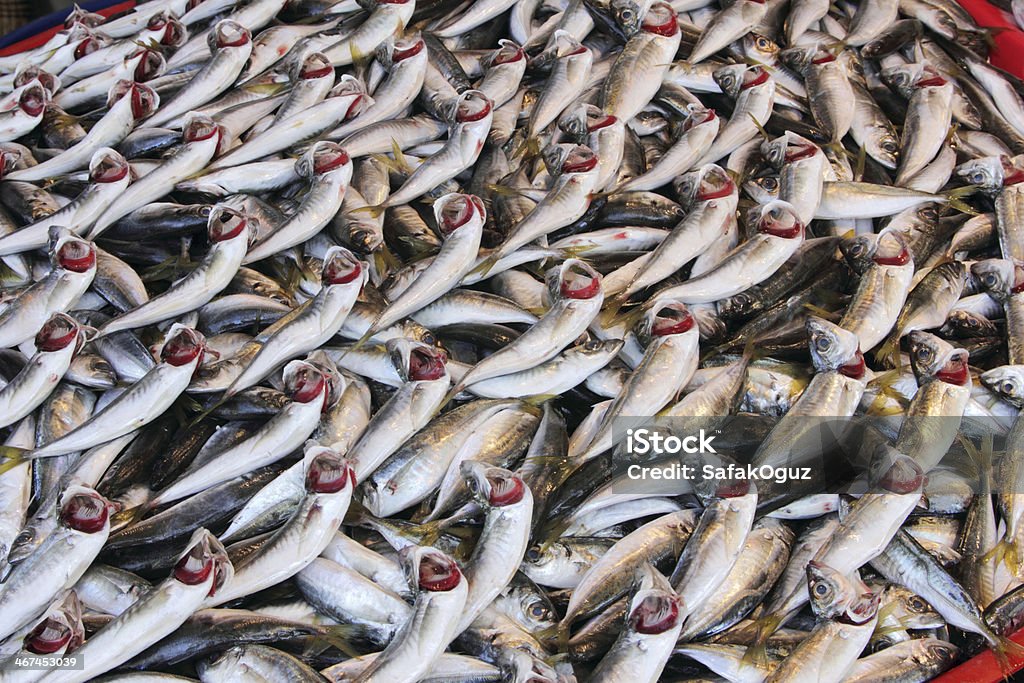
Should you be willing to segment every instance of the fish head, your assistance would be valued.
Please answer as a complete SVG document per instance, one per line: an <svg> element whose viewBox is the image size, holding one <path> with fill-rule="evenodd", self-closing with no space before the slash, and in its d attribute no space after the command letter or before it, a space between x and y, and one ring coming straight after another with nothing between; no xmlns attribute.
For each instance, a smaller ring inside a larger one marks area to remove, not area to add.
<svg viewBox="0 0 1024 683"><path fill-rule="evenodd" d="M979 376L983 385L991 391L997 394L1003 399L1019 408L1024 407L1024 366L1018 365L1007 365L990 369Z"/></svg>
<svg viewBox="0 0 1024 683"><path fill-rule="evenodd" d="M454 560L441 551L429 546L408 546L398 553L408 581L415 591L442 592L448 592L458 587L463 580L462 574Z"/></svg>
<svg viewBox="0 0 1024 683"><path fill-rule="evenodd" d="M365 283L369 272L362 262L349 250L339 246L335 246L328 249L325 255L321 272L321 282L325 285L348 285L352 283L357 283L360 291Z"/></svg>
<svg viewBox="0 0 1024 683"><path fill-rule="evenodd" d="M58 91L61 85L61 81L59 77L50 73L36 65L27 64L22 68L18 68L13 84L15 89L19 88L32 82L36 81L52 95Z"/></svg>
<svg viewBox="0 0 1024 683"><path fill-rule="evenodd" d="M919 384L935 379L958 385L966 384L971 380L968 365L968 351L957 348L948 342L932 334L916 329L909 334L911 365Z"/></svg>
<svg viewBox="0 0 1024 683"><path fill-rule="evenodd" d="M601 275L585 262L579 259L570 258L565 260L559 265L547 271L545 279L549 295L552 301L569 299L580 300L586 300L602 296Z"/></svg>
<svg viewBox="0 0 1024 683"><path fill-rule="evenodd" d="M641 31L663 37L673 37L679 34L678 15L668 2L654 2L643 16Z"/></svg>
<svg viewBox="0 0 1024 683"><path fill-rule="evenodd" d="M247 217L242 212L222 204L217 204L211 210L207 222L208 236L211 243L225 242L240 237L247 245L254 236L249 229Z"/></svg>
<svg viewBox="0 0 1024 683"><path fill-rule="evenodd" d="M304 454L305 489L308 493L323 494L332 494L344 491L351 485L349 491L356 486L356 475L349 462L342 456L332 449L320 446L314 446L307 449Z"/></svg>
<svg viewBox="0 0 1024 683"><path fill-rule="evenodd" d="M609 361L616 356L625 344L624 340L620 339L612 339L600 340L595 338L591 338L581 342L571 347L566 351L566 355L578 355L586 358L605 359Z"/></svg>
<svg viewBox="0 0 1024 683"><path fill-rule="evenodd" d="M243 680L252 675L252 671L247 662L249 650L245 645L236 645L212 656L200 659L196 664L196 669L201 678L216 680Z"/></svg>
<svg viewBox="0 0 1024 683"><path fill-rule="evenodd" d="M21 161L22 155L22 151L18 146L12 145L0 145L0 180L15 169L16 165Z"/></svg>
<svg viewBox="0 0 1024 683"><path fill-rule="evenodd" d="M212 596L230 581L234 574L234 568L223 545L213 534L204 528L199 528L193 533L185 550L179 557L172 571L172 578L183 584L193 586L211 581L208 596Z"/></svg>
<svg viewBox="0 0 1024 683"><path fill-rule="evenodd" d="M885 442L878 444L872 455L869 467L869 481L873 488L900 495L911 494L921 492L926 483L927 479L920 465L911 458L895 449L892 445Z"/></svg>
<svg viewBox="0 0 1024 683"><path fill-rule="evenodd" d="M343 120L350 120L362 112L374 102L373 98L368 94L364 85L361 81L350 74L340 74L335 85L328 93L326 98L348 98L350 103Z"/></svg>
<svg viewBox="0 0 1024 683"><path fill-rule="evenodd" d="M507 64L516 64L520 62L526 62L526 54L522 47L512 40L506 39L499 39L499 48L490 55L487 61L487 65L491 68Z"/></svg>
<svg viewBox="0 0 1024 683"><path fill-rule="evenodd" d="M118 151L108 147L103 147L93 153L89 166L89 174L90 182L104 184L118 182L127 177L130 171L129 163Z"/></svg>
<svg viewBox="0 0 1024 683"><path fill-rule="evenodd" d="M880 71L879 76L886 85L900 94L908 98L912 93L914 83L922 73L923 65L918 63L913 64L900 64L884 68Z"/></svg>
<svg viewBox="0 0 1024 683"><path fill-rule="evenodd" d="M738 96L745 80L748 67L743 64L733 64L717 68L712 75L714 80L723 92L734 98Z"/></svg>
<svg viewBox="0 0 1024 683"><path fill-rule="evenodd" d="M471 493L481 506L488 507L505 507L519 503L526 497L527 488L522 479L512 472L498 467L491 466L483 462L472 460L464 460L460 466L460 473Z"/></svg>
<svg viewBox="0 0 1024 683"><path fill-rule="evenodd" d="M637 591L630 601L628 623L630 630L635 633L646 635L656 635L668 632L679 627L683 616L681 599L672 591L658 588Z"/></svg>
<svg viewBox="0 0 1024 683"><path fill-rule="evenodd" d="M672 299L658 299L653 302L636 324L634 331L641 344L646 346L656 339L686 333L697 334L697 321L687 306L680 301Z"/></svg>
<svg viewBox="0 0 1024 683"><path fill-rule="evenodd" d="M797 216L795 207L787 202L780 200L774 200L761 207L759 217L756 224L757 232L779 238L791 240L801 240L803 236L803 225Z"/></svg>
<svg viewBox="0 0 1024 683"><path fill-rule="evenodd" d="M876 126L869 129L866 133L865 147L870 156L889 169L896 169L898 164L900 148L899 141L895 130L888 126Z"/></svg>
<svg viewBox="0 0 1024 683"><path fill-rule="evenodd" d="M123 79L116 82L108 91L107 104L108 109L124 97L128 96L133 118L137 121L151 116L159 107L160 99L158 94L149 86L129 80Z"/></svg>
<svg viewBox="0 0 1024 683"><path fill-rule="evenodd" d="M321 52L311 52L304 55L303 58L295 63L290 71L290 77L293 82L318 79L330 77L333 81L335 70L329 58Z"/></svg>
<svg viewBox="0 0 1024 683"><path fill-rule="evenodd" d="M940 628L946 623L942 617L925 599L913 592L900 586L894 597L896 603L894 613L905 628L921 629Z"/></svg>
<svg viewBox="0 0 1024 683"><path fill-rule="evenodd" d="M295 162L295 173L302 178L311 178L339 170L342 175L347 175L351 179L352 167L351 160L345 149L335 142L327 141L319 141L308 148L304 154Z"/></svg>
<svg viewBox="0 0 1024 683"><path fill-rule="evenodd" d="M587 103L581 103L576 106L567 108L558 123L558 128L570 138L579 144L584 144L587 140L589 130L588 119L592 116L596 118L602 116L602 110L595 105ZM556 156L554 163L547 168L557 168L561 165ZM545 164L547 167L547 161L545 157ZM549 147L557 147L555 144Z"/></svg>
<svg viewBox="0 0 1024 683"><path fill-rule="evenodd" d="M741 41L742 49L745 56L749 59L757 63L766 64L774 64L779 57L780 49L779 45L763 34L753 31L746 34Z"/></svg>
<svg viewBox="0 0 1024 683"><path fill-rule="evenodd" d="M915 658L919 661L934 662L937 668L945 670L959 659L960 651L956 645L942 640L932 639L922 639L915 641L922 652Z"/></svg>
<svg viewBox="0 0 1024 683"><path fill-rule="evenodd" d="M105 498L93 489L85 486L74 484L65 489L60 500L59 522L65 527L82 533L89 534L100 532L108 527L110 513L116 511L117 506Z"/></svg>
<svg viewBox="0 0 1024 683"><path fill-rule="evenodd" d="M144 48L137 51L125 60L127 65L134 63L133 72L133 77L136 82L144 82L152 79L162 74L166 67L166 61L160 51Z"/></svg>
<svg viewBox="0 0 1024 683"><path fill-rule="evenodd" d="M584 55L590 52L589 48L583 45L570 33L562 29L557 29L552 35L550 44L553 48L555 58L560 60L565 59L572 59L576 57Z"/></svg>
<svg viewBox="0 0 1024 683"><path fill-rule="evenodd" d="M74 59L78 60L100 49L110 42L105 38L91 32L78 40L73 53ZM76 28L86 28L77 24Z"/></svg>
<svg viewBox="0 0 1024 683"><path fill-rule="evenodd" d="M328 396L329 385L326 377L315 365L301 360L293 360L286 365L283 371L284 392L294 403L309 404L319 401L322 408L326 409Z"/></svg>
<svg viewBox="0 0 1024 683"><path fill-rule="evenodd" d="M216 137L219 144L221 133L221 129L214 119L208 116L192 112L194 113L187 114L182 131L182 139L184 143L200 142L212 139Z"/></svg>
<svg viewBox="0 0 1024 683"><path fill-rule="evenodd" d="M730 196L737 190L732 178L726 170L715 164L706 164L698 169L682 175L674 182L676 194L681 207L688 209L698 202Z"/></svg>
<svg viewBox="0 0 1024 683"><path fill-rule="evenodd" d="M188 37L188 32L185 26L172 12L162 11L152 16L147 24L146 30L158 34L157 40L160 45L168 47L178 47L184 44Z"/></svg>
<svg viewBox="0 0 1024 683"><path fill-rule="evenodd" d="M422 342L406 338L394 338L388 340L385 344L389 357L399 376L404 382L440 380L447 375L447 354L444 350Z"/></svg>
<svg viewBox="0 0 1024 683"><path fill-rule="evenodd" d="M716 127L715 130L721 125L715 110L695 103L687 104L687 116L680 128L680 134L688 132L700 126L708 125Z"/></svg>
<svg viewBox="0 0 1024 683"><path fill-rule="evenodd" d="M981 259L970 266L971 275L982 290L999 301L1005 301L1013 294L1024 291L1024 266L1009 259Z"/></svg>
<svg viewBox="0 0 1024 683"><path fill-rule="evenodd" d="M406 62L410 64L424 64L427 58L427 50L424 41L417 36L408 39L388 40L378 47L376 53L377 61L386 67L392 69L399 64Z"/></svg>
<svg viewBox="0 0 1024 683"><path fill-rule="evenodd" d="M956 167L955 173L966 182L987 191L997 191L1003 187L1003 173L1004 165L1010 166L1010 158L1004 155L998 155L973 159Z"/></svg>
<svg viewBox="0 0 1024 683"><path fill-rule="evenodd" d="M53 245L51 260L55 266L74 273L85 273L96 269L97 256L96 247L92 242L81 239L64 229L54 226L51 230L51 241Z"/></svg>
<svg viewBox="0 0 1024 683"><path fill-rule="evenodd" d="M478 90L466 90L455 99L450 106L450 119L454 124L475 123L483 120L492 114L493 103L484 93Z"/></svg>
<svg viewBox="0 0 1024 683"><path fill-rule="evenodd" d="M94 28L104 23L107 19L103 15L89 11L80 7L76 3L72 10L64 20L63 25L65 29L71 29L77 26L81 26L89 29Z"/></svg>
<svg viewBox="0 0 1024 683"><path fill-rule="evenodd" d="M780 187L780 177L776 174L772 173L747 180L743 185L743 189L752 199L760 204L765 204L778 198Z"/></svg>
<svg viewBox="0 0 1024 683"><path fill-rule="evenodd" d="M176 323L168 331L166 339L159 353L161 362L176 367L186 366L190 363L194 363L197 370L201 366L206 347L205 337L198 331L190 327Z"/></svg>
<svg viewBox="0 0 1024 683"><path fill-rule="evenodd" d="M857 335L817 316L808 316L805 326L809 337L809 347L813 363L818 372L838 371L844 375L859 378L863 377L865 370L864 360L859 347L859 341Z"/></svg>
<svg viewBox="0 0 1024 683"><path fill-rule="evenodd" d="M34 81L23 87L18 98L17 106L25 114L30 117L41 117L50 99L50 94L39 81Z"/></svg>
<svg viewBox="0 0 1024 683"><path fill-rule="evenodd" d="M216 24L207 39L210 50L214 54L223 49L246 46L251 43L251 33L246 27L230 19L223 19Z"/></svg>
<svg viewBox="0 0 1024 683"><path fill-rule="evenodd" d="M982 316L966 310L953 310L948 316L940 331L944 337L971 338L990 336L995 336L998 332L997 327L989 320Z"/></svg>
<svg viewBox="0 0 1024 683"><path fill-rule="evenodd" d="M458 193L449 193L438 199L433 206L435 220L442 237L446 239L456 231L468 225L474 229L482 229L486 219L486 210L482 199L475 195Z"/></svg>
<svg viewBox="0 0 1024 683"><path fill-rule="evenodd" d="M23 641L23 647L26 651L41 655L47 655L74 649L83 643L85 638L85 629L82 620L82 606L74 590L70 590L49 608L43 619L39 621L25 637Z"/></svg>
<svg viewBox="0 0 1024 683"><path fill-rule="evenodd" d="M86 329L69 315L58 311L52 315L42 326L35 337L34 343L37 350L43 352L57 352L73 344L75 345L74 353L78 353L86 342Z"/></svg>
<svg viewBox="0 0 1024 683"><path fill-rule="evenodd" d="M835 569L822 563L812 560L806 566L808 590L813 611L820 618L831 618L845 609L856 595L856 586L852 580Z"/></svg>
<svg viewBox="0 0 1024 683"><path fill-rule="evenodd" d="M760 149L766 160L776 169L782 169L786 163L791 163L806 159L822 153L818 145L804 137L792 132L788 132L776 138L763 142Z"/></svg>

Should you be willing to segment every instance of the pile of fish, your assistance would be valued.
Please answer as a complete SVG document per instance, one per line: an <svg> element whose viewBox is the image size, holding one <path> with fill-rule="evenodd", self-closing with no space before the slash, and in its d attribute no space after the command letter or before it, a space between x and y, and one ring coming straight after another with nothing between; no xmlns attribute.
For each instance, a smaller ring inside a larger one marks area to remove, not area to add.
<svg viewBox="0 0 1024 683"><path fill-rule="evenodd" d="M952 0L152 0L110 19L76 8L47 43L0 62L0 680L465 682L674 681L905 683L930 680L976 654L1009 673L1024 651L1008 638L1024 625L1024 314L1024 82L988 64L990 34ZM701 448L658 461L632 450L624 425L654 425ZM669 461L702 474L669 482L636 478Z"/></svg>

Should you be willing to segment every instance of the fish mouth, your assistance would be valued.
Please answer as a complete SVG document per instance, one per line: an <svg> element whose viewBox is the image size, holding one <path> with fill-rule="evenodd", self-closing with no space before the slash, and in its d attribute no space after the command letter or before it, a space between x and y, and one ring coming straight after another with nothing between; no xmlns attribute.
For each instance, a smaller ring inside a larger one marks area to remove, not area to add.
<svg viewBox="0 0 1024 683"><path fill-rule="evenodd" d="M136 82L143 82L151 79L160 74L164 68L165 62L164 57L158 52L151 50L145 49L136 53L133 57L142 57L134 71L134 77Z"/></svg>
<svg viewBox="0 0 1024 683"><path fill-rule="evenodd" d="M716 111L712 108L705 108L701 106L692 104L688 106L689 114L683 125L683 131L688 131L698 126L709 122L717 118Z"/></svg>
<svg viewBox="0 0 1024 683"><path fill-rule="evenodd" d="M651 5L644 17L641 29L646 32L666 37L671 37L679 34L679 28L676 13L672 7L666 3L660 2Z"/></svg>
<svg viewBox="0 0 1024 683"><path fill-rule="evenodd" d="M417 39L413 41L396 41L393 48L391 58L392 63L397 63L421 53L425 47L425 42L421 39Z"/></svg>
<svg viewBox="0 0 1024 683"><path fill-rule="evenodd" d="M15 169L16 165L21 159L21 152L15 148L0 148L0 179Z"/></svg>
<svg viewBox="0 0 1024 683"><path fill-rule="evenodd" d="M115 506L93 490L80 487L67 491L61 508L60 519L63 525L74 530L88 534L100 532L106 526L110 513Z"/></svg>
<svg viewBox="0 0 1024 683"><path fill-rule="evenodd" d="M521 501L525 495L525 485L523 481L511 472L491 467L476 461L466 461L461 465L460 469L467 486L473 494L487 501L491 507L504 507L515 504Z"/></svg>
<svg viewBox="0 0 1024 683"><path fill-rule="evenodd" d="M589 148L582 145L576 145L569 150L564 159L561 165L561 173L565 174L572 173L584 173L592 170L598 165L598 156Z"/></svg>
<svg viewBox="0 0 1024 683"><path fill-rule="evenodd" d="M417 344L410 347L407 352L407 357L403 358L400 364L404 371L407 381L429 381L441 379L447 371L446 367L447 355L444 351L424 345ZM397 351L398 355L405 356L404 351Z"/></svg>
<svg viewBox="0 0 1024 683"><path fill-rule="evenodd" d="M315 52L306 56L302 63L298 73L299 80L310 80L324 77L334 74L334 68L329 59L323 53Z"/></svg>
<svg viewBox="0 0 1024 683"><path fill-rule="evenodd" d="M525 59L525 52L520 46L513 41L506 39L501 39L499 42L499 48L492 57L491 64L495 66L516 62Z"/></svg>
<svg viewBox="0 0 1024 683"><path fill-rule="evenodd" d="M353 488L357 485L355 473L346 460L337 453L328 449L321 449L308 464L305 482L305 487L308 492L322 494L336 493L344 490L350 482Z"/></svg>
<svg viewBox="0 0 1024 683"><path fill-rule="evenodd" d="M912 459L903 455L898 455L895 460L878 479L877 485L885 490L895 494L909 494L921 489L925 479L925 474L920 466Z"/></svg>
<svg viewBox="0 0 1024 683"><path fill-rule="evenodd" d="M76 47L74 53L74 59L78 60L98 50L101 46L99 40L92 36L90 36L81 40Z"/></svg>
<svg viewBox="0 0 1024 683"><path fill-rule="evenodd" d="M875 617L880 603L880 594L864 593L857 597L849 607L841 614L835 617L837 621L847 624L857 626L865 624Z"/></svg>
<svg viewBox="0 0 1024 683"><path fill-rule="evenodd" d="M438 227L444 235L450 234L459 228L467 224L478 213L481 219L485 219L486 213L482 200L474 195L453 193L445 196L438 200L436 211Z"/></svg>
<svg viewBox="0 0 1024 683"><path fill-rule="evenodd" d="M166 27L169 22L168 13L162 11L151 17L147 23L146 30L151 31L158 31Z"/></svg>
<svg viewBox="0 0 1024 683"><path fill-rule="evenodd" d="M890 266L900 266L905 265L910 262L910 253L903 241L899 236L891 232L887 232L880 235L877 241L873 260L876 264Z"/></svg>
<svg viewBox="0 0 1024 683"><path fill-rule="evenodd" d="M237 47L250 43L251 35L248 29L234 21L228 20L223 20L216 25L213 36L210 37L214 39L216 48Z"/></svg>
<svg viewBox="0 0 1024 683"><path fill-rule="evenodd" d="M726 171L718 166L711 166L707 171L700 174L700 180L696 195L697 201L705 201L722 198L732 195L736 188L734 182Z"/></svg>
<svg viewBox="0 0 1024 683"><path fill-rule="evenodd" d="M170 47L177 47L183 44L187 38L187 34L183 24L174 19L168 21L163 34L160 39L159 44Z"/></svg>
<svg viewBox="0 0 1024 683"><path fill-rule="evenodd" d="M739 90L745 90L767 83L770 77L767 71L760 67L752 67L744 72L741 85Z"/></svg>
<svg viewBox="0 0 1024 683"><path fill-rule="evenodd" d="M764 206L757 224L758 232L785 239L793 239L802 235L803 227L791 206L781 201L774 201Z"/></svg>
<svg viewBox="0 0 1024 683"><path fill-rule="evenodd" d="M200 585L213 577L208 596L212 596L227 583L234 573L226 551L220 541L203 528L194 533L189 547L175 565L172 575L177 581L190 586Z"/></svg>
<svg viewBox="0 0 1024 683"><path fill-rule="evenodd" d="M350 252L343 248L339 247L330 251L325 260L322 272L322 281L332 285L349 284L362 276L362 266L359 260Z"/></svg>
<svg viewBox="0 0 1024 683"><path fill-rule="evenodd" d="M970 377L967 352L958 350L953 353L947 361L935 374L935 378L946 383L961 386L965 385L969 381Z"/></svg>
<svg viewBox="0 0 1024 683"><path fill-rule="evenodd" d="M219 128L215 121L209 117L201 115L194 115L188 121L185 126L183 133L183 138L185 142L196 142L209 139L219 134Z"/></svg>
<svg viewBox="0 0 1024 683"><path fill-rule="evenodd" d="M1024 182L1024 161L1017 157L1011 158L1000 154L999 159L1002 170L1003 179L1002 183L1003 187Z"/></svg>
<svg viewBox="0 0 1024 683"><path fill-rule="evenodd" d="M34 80L38 81L47 92L51 94L57 91L60 86L60 78L36 66L32 66L27 68L17 75L14 81L14 87L17 88L26 85Z"/></svg>
<svg viewBox="0 0 1024 683"><path fill-rule="evenodd" d="M480 121L490 114L492 109L492 104L489 98L481 92L476 90L470 90L465 92L460 96L455 108L455 121L458 123L466 123Z"/></svg>
<svg viewBox="0 0 1024 683"><path fill-rule="evenodd" d="M585 300L593 298L601 293L601 280L597 272L585 263L576 259L569 259L562 264L558 276L558 292L560 296L568 299Z"/></svg>
<svg viewBox="0 0 1024 683"><path fill-rule="evenodd" d="M409 564L409 571L413 574L420 589L431 592L447 592L456 588L462 580L462 575L456 563L446 555L432 548L412 547L411 556L406 557Z"/></svg>
<svg viewBox="0 0 1024 683"><path fill-rule="evenodd" d="M105 184L119 181L127 177L130 170L129 164L120 153L108 148L100 151L95 155L91 164L89 175L92 182Z"/></svg>
<svg viewBox="0 0 1024 683"><path fill-rule="evenodd" d="M686 305L680 302L671 301L662 303L653 314L650 329L650 334L658 337L684 333L692 329L695 325L695 320Z"/></svg>
<svg viewBox="0 0 1024 683"><path fill-rule="evenodd" d="M118 81L113 85L108 93L107 103L108 109L126 95L130 97L132 115L135 120L141 120L151 115L159 106L159 97L151 87L131 80L123 79Z"/></svg>
<svg viewBox="0 0 1024 683"><path fill-rule="evenodd" d="M651 590L632 611L629 617L633 630L640 634L655 635L663 633L672 629L678 624L680 616L679 602L678 598L664 591Z"/></svg>
<svg viewBox="0 0 1024 683"><path fill-rule="evenodd" d="M247 218L237 210L224 206L216 206L211 211L208 220L208 234L211 242L216 243L227 241L239 236L247 228Z"/></svg>
<svg viewBox="0 0 1024 683"><path fill-rule="evenodd" d="M201 333L191 328L179 326L177 330L173 330L160 352L161 361L175 367L184 366L198 359L197 368L202 362L202 357L205 351L205 340Z"/></svg>
<svg viewBox="0 0 1024 683"><path fill-rule="evenodd" d="M96 266L96 254L95 247L89 242L72 237L63 242L56 250L56 259L59 266L66 270L77 273L85 273Z"/></svg>
<svg viewBox="0 0 1024 683"><path fill-rule="evenodd" d="M346 165L350 163L350 158L346 150L337 143L327 142L321 142L316 145L312 152L312 166L314 174L321 175Z"/></svg>
<svg viewBox="0 0 1024 683"><path fill-rule="evenodd" d="M76 632L73 626L59 615L48 617L38 624L24 639L24 648L29 651L41 655L52 654L69 645Z"/></svg>
<svg viewBox="0 0 1024 683"><path fill-rule="evenodd" d="M323 373L312 364L301 361L292 361L285 367L284 374L285 392L292 401L305 404L312 402L321 397L326 402L327 381Z"/></svg>
<svg viewBox="0 0 1024 683"><path fill-rule="evenodd" d="M36 336L34 342L37 349L46 352L60 351L76 341L82 328L73 318L63 313L55 313L42 326Z"/></svg>
<svg viewBox="0 0 1024 683"><path fill-rule="evenodd" d="M48 93L41 83L37 82L26 85L19 97L19 108L26 114L31 117L36 117L41 116L49 99Z"/></svg>

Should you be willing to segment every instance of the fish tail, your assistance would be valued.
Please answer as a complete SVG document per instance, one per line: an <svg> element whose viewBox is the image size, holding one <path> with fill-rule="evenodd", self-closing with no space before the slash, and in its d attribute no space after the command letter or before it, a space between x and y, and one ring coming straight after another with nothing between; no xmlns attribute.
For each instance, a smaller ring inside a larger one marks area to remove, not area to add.
<svg viewBox="0 0 1024 683"><path fill-rule="evenodd" d="M600 319L603 325L608 326L613 323L619 315L620 311L627 301L629 297L626 293L626 288L623 291L613 296L605 302L605 306Z"/></svg>
<svg viewBox="0 0 1024 683"><path fill-rule="evenodd" d="M756 665L761 665L767 662L767 646L768 640L782 625L785 619L783 614L772 613L759 618L755 623L756 633L754 642L748 648L743 657L745 663Z"/></svg>
<svg viewBox="0 0 1024 683"><path fill-rule="evenodd" d="M996 564L1001 562L1005 564L1011 573L1016 576L1020 569L1020 553L1015 542L1004 537L989 551L980 559L984 563L994 560Z"/></svg>
<svg viewBox="0 0 1024 683"><path fill-rule="evenodd" d="M949 206L963 213L974 216L981 215L979 211L964 201L963 198L973 195L979 187L975 185L967 185L967 186L955 188L942 193L946 200Z"/></svg>
<svg viewBox="0 0 1024 683"><path fill-rule="evenodd" d="M210 416L214 412L230 400L237 392L233 391L230 386L224 393L220 400L219 400L197 415L189 424L190 428L195 426Z"/></svg>
<svg viewBox="0 0 1024 683"><path fill-rule="evenodd" d="M895 368L899 367L899 355L901 337L898 332L893 332L882 344L875 353L875 359L887 367Z"/></svg>
<svg viewBox="0 0 1024 683"><path fill-rule="evenodd" d="M772 140L771 136L764 127L751 112L747 112L747 114L750 118L754 124L757 130L759 135L765 140Z"/></svg>
<svg viewBox="0 0 1024 683"><path fill-rule="evenodd" d="M623 324L627 329L632 329L642 316L645 310L643 306L637 306L629 312L622 314L610 322L615 325Z"/></svg>
<svg viewBox="0 0 1024 683"><path fill-rule="evenodd" d="M351 213L364 213L374 218L379 217L387 208L386 202L375 205L369 205L353 209Z"/></svg>
<svg viewBox="0 0 1024 683"><path fill-rule="evenodd" d="M353 641L365 638L369 634L364 627L354 624L336 624L324 628L323 632L315 638L339 650L349 657L359 657L358 648L353 645Z"/></svg>
<svg viewBox="0 0 1024 683"><path fill-rule="evenodd" d="M0 464L0 476L17 466L31 461L31 450L10 446L0 446L0 456L3 460Z"/></svg>
<svg viewBox="0 0 1024 683"><path fill-rule="evenodd" d="M988 634L986 638L989 642L990 647L1004 677L1008 677L1019 669L1024 660L1024 646L1005 636L992 634Z"/></svg>
<svg viewBox="0 0 1024 683"><path fill-rule="evenodd" d="M485 276L489 273L500 258L500 248L495 250L470 272L470 275L476 275Z"/></svg>
<svg viewBox="0 0 1024 683"><path fill-rule="evenodd" d="M370 325L366 332L351 346L342 353L342 357L350 351L356 351L362 348L378 331L376 328L376 322Z"/></svg>

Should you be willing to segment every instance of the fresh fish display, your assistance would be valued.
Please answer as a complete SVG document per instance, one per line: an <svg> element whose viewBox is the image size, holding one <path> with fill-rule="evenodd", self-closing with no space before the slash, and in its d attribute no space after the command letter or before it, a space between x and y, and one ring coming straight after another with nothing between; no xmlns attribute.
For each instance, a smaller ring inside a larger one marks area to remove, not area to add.
<svg viewBox="0 0 1024 683"><path fill-rule="evenodd" d="M77 8L43 45L0 59L0 681L698 683L993 681L1024 666L1024 317L1024 81L990 63L994 34L952 0L475 0L146 0L110 18Z"/></svg>

